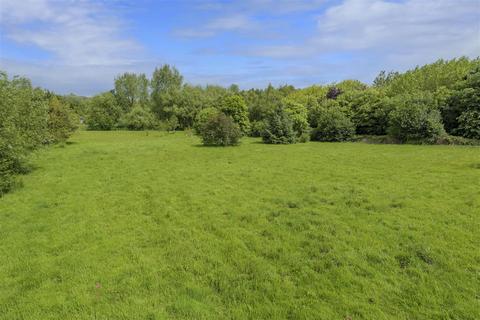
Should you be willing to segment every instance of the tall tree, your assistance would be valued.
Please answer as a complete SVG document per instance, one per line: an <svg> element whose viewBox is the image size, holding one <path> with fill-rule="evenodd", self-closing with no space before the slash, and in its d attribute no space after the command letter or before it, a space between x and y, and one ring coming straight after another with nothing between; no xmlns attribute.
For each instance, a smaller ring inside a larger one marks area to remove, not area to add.
<svg viewBox="0 0 480 320"><path fill-rule="evenodd" d="M125 112L129 112L133 108L135 104L139 104L143 106L147 105L148 101L148 80L144 74L125 73L115 78L115 96L118 103Z"/></svg>
<svg viewBox="0 0 480 320"><path fill-rule="evenodd" d="M181 90L183 82L183 77L175 67L166 64L159 68L156 68L152 75L151 86L152 110L157 114L160 119L168 119L173 116L177 98Z"/></svg>

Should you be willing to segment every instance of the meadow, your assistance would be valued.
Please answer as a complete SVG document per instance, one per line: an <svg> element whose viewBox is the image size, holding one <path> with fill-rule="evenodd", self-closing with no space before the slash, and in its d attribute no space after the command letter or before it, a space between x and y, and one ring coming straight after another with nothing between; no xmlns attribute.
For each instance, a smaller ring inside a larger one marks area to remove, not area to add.
<svg viewBox="0 0 480 320"><path fill-rule="evenodd" d="M23 185L0 199L0 319L465 319L480 319L480 148L463 146L379 145L361 143L328 143L312 142L290 145L262 145L260 138L244 138L238 147L204 147L198 137L182 132L107 132L77 131L66 145L55 145L32 154L33 171L21 177Z"/></svg>

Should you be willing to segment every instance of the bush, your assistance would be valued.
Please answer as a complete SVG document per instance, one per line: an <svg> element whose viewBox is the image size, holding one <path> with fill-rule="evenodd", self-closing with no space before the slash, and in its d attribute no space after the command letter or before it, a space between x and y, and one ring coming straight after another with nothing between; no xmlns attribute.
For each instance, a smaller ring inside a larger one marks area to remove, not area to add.
<svg viewBox="0 0 480 320"><path fill-rule="evenodd" d="M194 128L196 134L201 134L201 133L210 119L211 118L218 115L220 113L217 108L209 107L208 108L202 109L197 115L195 119Z"/></svg>
<svg viewBox="0 0 480 320"><path fill-rule="evenodd" d="M262 138L264 143L271 144L291 144L297 142L297 137L295 132L293 129L293 124L291 119L282 106L281 105L276 107L272 113L268 116L265 125L265 129L262 134Z"/></svg>
<svg viewBox="0 0 480 320"><path fill-rule="evenodd" d="M445 106L442 109L442 114L447 132L469 138L480 139L480 127L479 123L480 107L480 65L469 72L464 81L460 82L455 90L447 101Z"/></svg>
<svg viewBox="0 0 480 320"><path fill-rule="evenodd" d="M224 146L237 145L242 135L242 133L238 125L229 117L222 113L210 117L202 129L201 133L202 140L204 145L215 146Z"/></svg>
<svg viewBox="0 0 480 320"><path fill-rule="evenodd" d="M333 108L325 108L323 111L318 113L316 121L317 127L312 130L311 139L317 141L345 141L350 139L354 136L355 132L355 126L345 114L341 111L337 109Z"/></svg>
<svg viewBox="0 0 480 320"><path fill-rule="evenodd" d="M146 108L139 105L137 105L132 108L132 110L123 116L120 120L120 126L126 128L130 130L150 130L156 128L157 124L154 114Z"/></svg>
<svg viewBox="0 0 480 320"><path fill-rule="evenodd" d="M459 127L455 131L455 133L467 138L476 139L480 139L480 110L467 110L462 113L458 118Z"/></svg>
<svg viewBox="0 0 480 320"><path fill-rule="evenodd" d="M33 150L48 142L49 138L48 126L49 116L48 101L46 93L40 89L33 89L28 79L15 77L9 81L7 74L0 71L0 196L9 191L15 183L15 174L24 173L28 169L25 165L26 156Z"/></svg>
<svg viewBox="0 0 480 320"><path fill-rule="evenodd" d="M440 113L435 107L431 97L427 95L416 94L414 95L404 95L396 97L393 101L395 107L389 115L389 121L388 134L402 142L421 140L432 143L438 137L445 134Z"/></svg>
<svg viewBox="0 0 480 320"><path fill-rule="evenodd" d="M108 92L93 97L89 102L89 112L86 120L87 128L90 130L111 130L115 128L118 123L122 111L120 106L117 103L115 98L113 94Z"/></svg>
<svg viewBox="0 0 480 320"><path fill-rule="evenodd" d="M264 131L266 126L264 121L255 121L251 123L250 136L255 137L261 137L263 132Z"/></svg>
<svg viewBox="0 0 480 320"><path fill-rule="evenodd" d="M308 111L306 107L302 104L293 101L289 99L285 99L284 102L285 111L288 115L292 122L292 127L295 133L296 133L296 137L299 142L307 142L309 139L309 133L310 129L308 119Z"/></svg>
<svg viewBox="0 0 480 320"><path fill-rule="evenodd" d="M392 108L391 104L388 98L384 97L379 91L372 89L368 90L357 92L350 105L352 116L352 121L355 125L357 134L366 135L386 135L388 124L388 116Z"/></svg>
<svg viewBox="0 0 480 320"><path fill-rule="evenodd" d="M50 143L56 143L66 141L70 136L78 127L79 120L72 110L70 110L69 106L63 103L54 95L49 101L49 115L47 124L48 126L48 131L49 135L48 139Z"/></svg>
<svg viewBox="0 0 480 320"><path fill-rule="evenodd" d="M221 102L220 105L220 110L226 115L232 118L234 122L238 125L241 130L242 134L247 135L250 130L250 124L248 116L248 108L244 100L241 96L237 95L226 96Z"/></svg>

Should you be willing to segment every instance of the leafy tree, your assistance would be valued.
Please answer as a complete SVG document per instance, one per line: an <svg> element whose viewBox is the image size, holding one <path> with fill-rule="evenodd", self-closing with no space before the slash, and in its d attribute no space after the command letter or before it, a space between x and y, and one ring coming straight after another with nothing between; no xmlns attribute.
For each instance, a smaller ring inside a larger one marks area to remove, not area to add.
<svg viewBox="0 0 480 320"><path fill-rule="evenodd" d="M183 78L179 71L174 67L167 64L159 68L156 68L153 74L150 85L151 85L152 110L161 119L169 119L174 113L174 109L182 87L183 82Z"/></svg>
<svg viewBox="0 0 480 320"><path fill-rule="evenodd" d="M402 142L415 141L434 142L435 139L445 133L441 119L440 112L434 107L433 95L425 93L415 93L413 94L396 96L392 101L394 108L389 115L389 121L388 134Z"/></svg>
<svg viewBox="0 0 480 320"><path fill-rule="evenodd" d="M277 106L281 104L283 99L285 98L289 91L288 89L280 90L275 88L270 84L266 89L262 90L258 89L252 89L247 91L242 94L248 106L249 120L252 122L265 120Z"/></svg>
<svg viewBox="0 0 480 320"><path fill-rule="evenodd" d="M16 77L10 80L5 72L0 72L0 196L9 191L15 184L15 180L14 175L25 172L29 169L26 164L26 156L33 150L48 141L48 103L46 95L43 90L32 88L30 81L26 78Z"/></svg>
<svg viewBox="0 0 480 320"><path fill-rule="evenodd" d="M62 103L56 96L52 96L49 100L49 106L47 126L48 126L48 138L49 142L54 143L66 141L71 134L78 128L78 117L73 111L69 109L69 105Z"/></svg>
<svg viewBox="0 0 480 320"><path fill-rule="evenodd" d="M140 105L135 105L130 112L122 116L119 123L121 127L126 128L130 130L149 130L157 128L157 122L153 113L147 108Z"/></svg>
<svg viewBox="0 0 480 320"><path fill-rule="evenodd" d="M218 115L220 112L218 109L211 107L203 109L197 114L194 129L197 134L201 134L201 133L210 119Z"/></svg>
<svg viewBox="0 0 480 320"><path fill-rule="evenodd" d="M187 84L183 86L174 107L174 113L178 120L178 124L181 129L190 128L194 126L195 120L197 115L202 109L207 107L208 100L207 95L203 88L199 86L192 86Z"/></svg>
<svg viewBox="0 0 480 320"><path fill-rule="evenodd" d="M392 97L397 95L408 94L418 91L427 91L431 93L435 92L439 87L445 87L452 90L460 80L461 81L469 71L478 63L478 59L472 60L462 56L461 58L449 60L439 60L433 63L421 67L417 67L402 74L395 75L384 88L388 96Z"/></svg>
<svg viewBox="0 0 480 320"><path fill-rule="evenodd" d="M380 91L376 89L368 89L370 90L358 91L353 98L349 106L352 114L352 120L356 127L356 132L359 134L376 135L385 135L388 127L388 117L392 107L390 100Z"/></svg>
<svg viewBox="0 0 480 320"><path fill-rule="evenodd" d="M469 110L462 112L458 119L459 127L455 132L467 138L480 139L480 110Z"/></svg>
<svg viewBox="0 0 480 320"><path fill-rule="evenodd" d="M266 127L265 122L264 120L260 121L255 121L251 123L250 136L255 137L261 137Z"/></svg>
<svg viewBox="0 0 480 320"><path fill-rule="evenodd" d="M293 128L293 124L292 120L282 105L278 105L270 114L267 118L265 122L265 128L262 134L262 138L264 143L271 144L291 144L297 142L297 137L296 133Z"/></svg>
<svg viewBox="0 0 480 320"><path fill-rule="evenodd" d="M120 75L115 78L115 96L120 107L122 108L124 112L129 112L137 103L145 107L148 103L148 88L149 84L148 80L144 74L126 73Z"/></svg>
<svg viewBox="0 0 480 320"><path fill-rule="evenodd" d="M244 100L241 96L237 95L230 95L232 96L227 96L221 101L220 106L220 111L226 115L231 117L234 122L238 124L243 135L248 134L250 129L250 122L248 116L248 108Z"/></svg>
<svg viewBox="0 0 480 320"><path fill-rule="evenodd" d="M242 135L241 131L238 125L232 119L232 118L222 113L220 113L209 118L205 125L202 129L201 133L202 140L204 145L215 146L226 146L237 145Z"/></svg>
<svg viewBox="0 0 480 320"><path fill-rule="evenodd" d="M68 105L71 110L77 115L82 118L85 118L88 112L88 104L87 102L88 98L86 97L80 96L73 94L67 94L69 95L60 96L59 98L62 104L64 104Z"/></svg>
<svg viewBox="0 0 480 320"><path fill-rule="evenodd" d="M449 133L462 135L464 137L480 139L480 135L478 133L479 127L477 126L478 122L478 115L480 112L480 62L479 65L473 68L465 77L463 81L459 82L451 95L447 100L444 107L442 109L442 116L445 124L445 128Z"/></svg>
<svg viewBox="0 0 480 320"><path fill-rule="evenodd" d="M386 86L390 84L395 78L396 77L400 75L400 73L398 72L390 71L387 75L386 71L381 71L374 80L373 82L373 86L379 88L381 88Z"/></svg>
<svg viewBox="0 0 480 320"><path fill-rule="evenodd" d="M112 130L117 125L122 113L122 108L118 105L114 95L110 92L97 95L90 99L89 104L89 111L86 122L88 130Z"/></svg>
<svg viewBox="0 0 480 320"><path fill-rule="evenodd" d="M317 141L344 141L348 140L354 136L355 132L355 126L350 120L342 111L337 108L325 108L320 112L318 113L316 121L317 127L312 130L311 139Z"/></svg>
<svg viewBox="0 0 480 320"><path fill-rule="evenodd" d="M292 127L295 132L297 137L300 141L304 142L308 141L309 137L308 109L303 105L286 98L284 101L284 106L285 110L292 122Z"/></svg>

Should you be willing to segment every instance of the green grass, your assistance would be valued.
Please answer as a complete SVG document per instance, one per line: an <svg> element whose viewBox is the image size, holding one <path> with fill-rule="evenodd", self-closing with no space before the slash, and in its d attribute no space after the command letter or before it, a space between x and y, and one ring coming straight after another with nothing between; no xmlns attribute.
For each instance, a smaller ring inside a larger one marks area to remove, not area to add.
<svg viewBox="0 0 480 320"><path fill-rule="evenodd" d="M50 148L34 155L35 170L22 178L24 186L0 199L0 319L480 319L480 147L373 145L358 143L309 143L283 146L265 145L256 139L244 139L240 147L217 148L199 146L199 139L182 133L170 134L154 132L78 132L67 146Z"/></svg>

